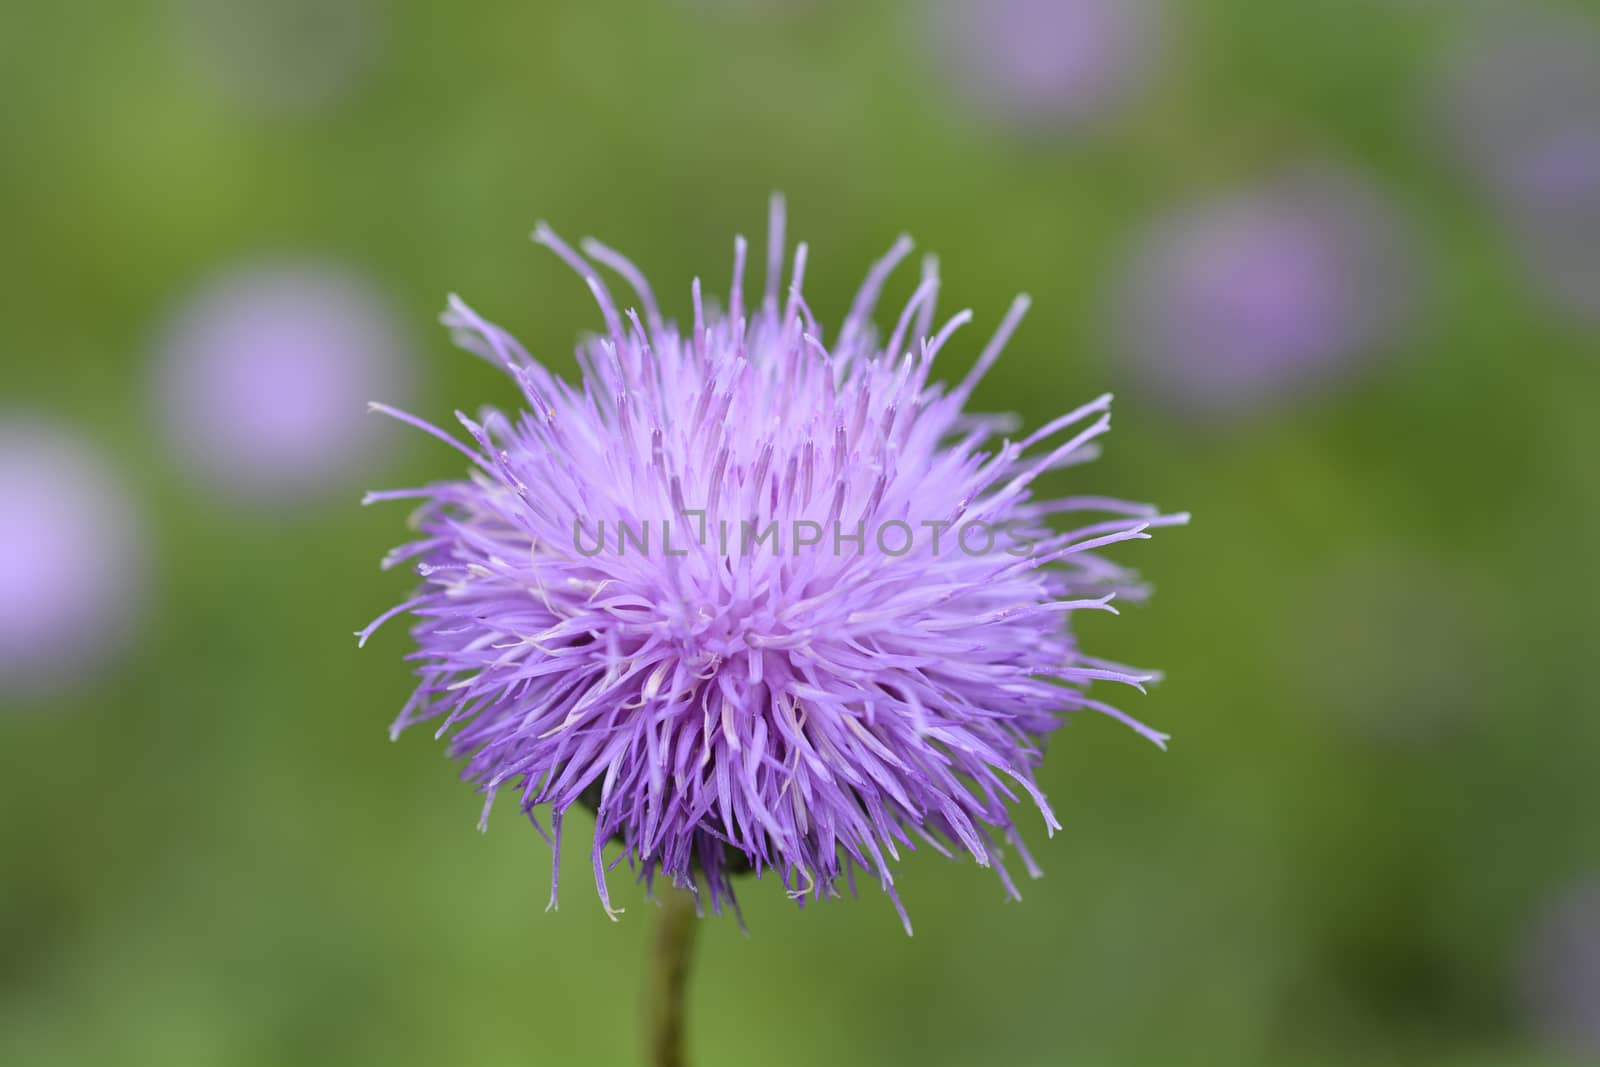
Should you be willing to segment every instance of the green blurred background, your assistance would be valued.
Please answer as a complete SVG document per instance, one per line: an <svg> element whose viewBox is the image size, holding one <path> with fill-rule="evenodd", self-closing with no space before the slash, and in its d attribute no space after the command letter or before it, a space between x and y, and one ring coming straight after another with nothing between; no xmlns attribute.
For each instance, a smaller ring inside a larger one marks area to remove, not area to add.
<svg viewBox="0 0 1600 1067"><path fill-rule="evenodd" d="M171 455L149 384L164 324L187 296L232 265L294 256L341 264L386 294L408 339L406 405L433 420L516 396L493 369L452 349L433 319L453 290L569 375L573 340L598 319L582 284L525 238L535 219L621 247L647 271L670 314L686 315L691 276L723 290L735 231L761 238L769 190L788 193L791 233L811 242L807 297L824 321L837 322L867 265L904 229L942 257L946 308L975 307L979 326L941 357L946 379L959 378L1016 290L1032 292L1034 312L976 399L1038 423L1110 387L1120 394L1105 458L1054 483L1192 510L1196 523L1124 552L1158 587L1151 605L1086 627L1095 650L1166 670L1164 685L1122 704L1175 738L1165 755L1108 720L1075 721L1053 743L1041 779L1067 829L1049 842L1023 817L1047 876L1009 905L989 872L916 854L899 875L916 936L877 893L796 912L770 880L744 890L748 937L728 918L705 925L690 1038L701 1065L1572 1064L1590 1061L1534 1025L1522 974L1545 902L1600 870L1600 719L1591 669L1600 578L1600 333L1544 302L1494 211L1430 124L1429 87L1469 5L1372 0L1200 0L1173 4L1161 58L1116 117L1065 128L1018 127L975 108L942 58L928 6L905 2L369 2L347 82L274 100L271 79L309 85L327 11L302 2L304 23L272 23L264 4L61 2L0 11L0 409L55 419L99 449L140 510L149 571L131 644L118 660L48 692L0 694L0 1059L9 1064L614 1064L637 1060L639 989L650 907L623 872L612 879L624 921L608 923L584 878L585 833L570 834L562 910L546 915L549 850L508 805L478 834L479 802L425 731L385 737L409 687L400 625L358 653L350 633L405 594L409 579L376 563L403 536L404 505L360 509L360 491L458 474L460 457L415 434L386 437L379 456L309 497L267 504L217 493ZM1185 415L1129 382L1107 330L1108 290L1136 235L1172 206L1303 160L1336 160L1379 184L1428 249L1422 324L1333 389L1223 419ZM895 308L915 284L908 269L888 293Z"/></svg>

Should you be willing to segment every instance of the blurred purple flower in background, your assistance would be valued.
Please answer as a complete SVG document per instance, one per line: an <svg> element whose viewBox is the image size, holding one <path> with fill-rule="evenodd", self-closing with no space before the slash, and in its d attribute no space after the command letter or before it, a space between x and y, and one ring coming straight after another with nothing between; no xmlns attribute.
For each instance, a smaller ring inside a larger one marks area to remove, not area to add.
<svg viewBox="0 0 1600 1067"><path fill-rule="evenodd" d="M380 0L172 0L177 44L182 57L215 94L235 106L255 112L310 114L349 93L374 63L384 31Z"/></svg>
<svg viewBox="0 0 1600 1067"><path fill-rule="evenodd" d="M1036 500L1029 488L1042 473L1091 460L1110 422L1106 395L1017 440L996 441L1007 421L964 410L1027 308L1019 298L960 384L949 388L930 380L935 355L972 314L963 310L934 331L938 278L932 261L890 333L880 336L870 320L885 280L912 247L905 237L871 271L830 345L800 293L807 247L799 245L785 285L782 202L774 202L763 292L744 304L745 243L739 239L728 311L704 305L697 280L689 329L665 320L638 269L605 246L586 240L583 257L542 226L535 236L587 279L607 326L580 346L581 384L557 380L507 335L453 298L446 320L463 346L502 367L522 387L527 411L459 418L470 444L395 409L381 409L450 443L471 460L471 478L371 496L420 502L416 541L390 554L387 565L419 559L420 592L372 624L410 612L420 684L393 729L435 721L490 806L502 791L526 813L550 806L558 859L562 820L575 804L595 809L592 876L610 914L603 847L615 837L639 876L703 890L713 911L732 901L731 873L774 871L797 900L834 896L862 870L900 905L890 864L917 845L970 854L1017 894L1002 858L1009 851L1034 873L1010 809L1030 798L1050 831L1059 825L1034 780L1044 741L1074 711L1107 714L1160 744L1166 738L1084 691L1097 679L1139 686L1151 677L1081 652L1070 620L1143 593L1136 576L1098 551L1188 518L1097 496ZM586 543L620 524L670 523L677 549ZM635 289L643 314L621 313L589 260L614 270ZM1009 530L998 546L983 528Z"/></svg>
<svg viewBox="0 0 1600 1067"><path fill-rule="evenodd" d="M1522 973L1523 995L1532 1023L1544 1039L1581 1057L1600 1057L1600 878L1571 886L1546 901L1536 917L1529 935Z"/></svg>
<svg viewBox="0 0 1600 1067"><path fill-rule="evenodd" d="M968 92L983 110L1026 128L1075 127L1101 117L1125 102L1141 87L1153 69L1161 43L1164 13L1160 0L939 0L941 47Z"/></svg>
<svg viewBox="0 0 1600 1067"><path fill-rule="evenodd" d="M317 262L240 267L207 284L183 306L164 337L156 374L156 403L182 460L228 496L272 501L318 493L365 472L383 435L373 421L356 418L373 396L405 394L410 380L409 350L400 326L384 300L368 283L339 269Z"/></svg>
<svg viewBox="0 0 1600 1067"><path fill-rule="evenodd" d="M1579 16L1519 10L1516 17L1499 16L1476 24L1444 65L1440 105L1447 131L1456 149L1500 211L1548 299L1573 315L1600 325L1600 26Z"/></svg>
<svg viewBox="0 0 1600 1067"><path fill-rule="evenodd" d="M124 648L144 578L140 524L120 481L91 448L59 426L32 417L0 414L0 695L21 696L39 694L97 674Z"/></svg>
<svg viewBox="0 0 1600 1067"><path fill-rule="evenodd" d="M1347 175L1323 171L1301 171L1276 181L1191 205L1157 222L1136 246L1114 305L1119 343L1140 386L1177 409L1200 415L1235 414L1308 394L1348 375L1397 336L1412 317L1419 281L1415 249L1376 190Z"/></svg>

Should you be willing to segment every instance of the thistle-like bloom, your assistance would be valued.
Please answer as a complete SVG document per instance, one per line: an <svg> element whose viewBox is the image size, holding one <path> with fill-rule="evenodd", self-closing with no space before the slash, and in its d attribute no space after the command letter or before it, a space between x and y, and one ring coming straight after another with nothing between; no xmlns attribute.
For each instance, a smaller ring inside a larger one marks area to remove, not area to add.
<svg viewBox="0 0 1600 1067"><path fill-rule="evenodd" d="M1109 423L1105 396L1017 440L994 441L1010 420L963 410L1027 308L1019 298L968 374L952 389L930 381L934 359L972 315L964 310L934 330L938 278L933 260L885 341L870 320L885 279L912 248L904 237L871 269L838 333L828 341L800 293L807 246L796 248L789 286L782 285L784 213L774 200L763 294L748 307L742 290L747 248L739 239L727 310L706 305L696 280L690 329L667 321L638 269L593 240L574 250L541 224L535 235L586 279L606 328L580 345L581 384L560 381L455 297L443 318L460 344L506 370L523 390L527 412L459 418L467 443L407 414L376 406L456 446L472 463L471 477L368 499L420 498L419 539L389 555L386 565L417 559L422 590L375 622L411 612L420 684L393 729L436 720L486 801L508 791L527 815L548 804L556 850L568 811L580 804L596 811L591 866L602 903L611 914L603 849L613 838L647 885L660 874L703 895L714 912L732 901L730 874L774 870L795 898L830 896L862 869L899 904L890 867L903 847L966 851L1017 893L1001 859L1005 845L1036 875L1009 808L1026 796L1052 832L1059 824L1034 780L1044 740L1070 711L1094 710L1128 723L1159 745L1165 738L1084 691L1098 679L1138 686L1152 677L1080 652L1068 623L1076 611L1112 611L1115 598L1140 596L1138 580L1099 551L1186 517L1092 495L1036 500L1031 488L1043 474L1091 459ZM641 312L620 310L590 261L611 269L636 289ZM1066 534L1050 529L1050 517L1100 513Z"/></svg>

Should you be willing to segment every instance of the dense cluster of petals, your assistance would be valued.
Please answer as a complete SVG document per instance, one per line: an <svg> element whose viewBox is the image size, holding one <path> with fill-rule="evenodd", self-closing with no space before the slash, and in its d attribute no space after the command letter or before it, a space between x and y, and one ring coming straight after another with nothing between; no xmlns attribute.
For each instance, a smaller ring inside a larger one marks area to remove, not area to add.
<svg viewBox="0 0 1600 1067"><path fill-rule="evenodd" d="M904 237L870 271L836 334L828 340L802 295L806 245L785 256L782 202L774 201L764 288L745 304L746 243L739 239L727 307L711 307L694 282L692 322L683 330L664 317L643 275L624 257L593 240L575 250L542 225L534 235L586 279L605 325L579 347L580 382L553 376L505 333L453 297L444 319L460 344L511 374L527 402L519 414L457 415L465 437L382 407L458 448L471 464L465 479L371 495L371 499L420 498L415 539L386 560L414 564L422 588L384 617L411 614L419 685L393 728L433 721L490 805L505 793L545 832L536 810L548 807L558 883L560 834L574 805L593 809L592 869L602 904L612 913L606 873L625 858L647 884L659 876L694 889L714 912L732 901L732 874L774 872L796 899L833 895L861 871L900 904L891 867L904 847L968 853L1016 892L1002 858L1009 851L1036 874L1010 812L1025 797L1053 831L1059 824L1034 780L1043 741L1072 711L1107 713L1160 743L1166 739L1086 692L1098 680L1138 686L1152 676L1082 653L1069 626L1073 615L1143 594L1137 577L1101 552L1186 517L1096 496L1037 499L1031 488L1042 474L1092 459L1109 424L1109 396L1096 399L1013 441L1011 419L965 411L972 390L996 359L1027 308L1019 298L966 376L951 389L931 379L933 364L971 312L936 323L937 268L933 261L886 336L870 320L885 280L912 248ZM609 269L636 290L638 310L622 310L592 263ZM812 536L761 538L771 527Z"/></svg>

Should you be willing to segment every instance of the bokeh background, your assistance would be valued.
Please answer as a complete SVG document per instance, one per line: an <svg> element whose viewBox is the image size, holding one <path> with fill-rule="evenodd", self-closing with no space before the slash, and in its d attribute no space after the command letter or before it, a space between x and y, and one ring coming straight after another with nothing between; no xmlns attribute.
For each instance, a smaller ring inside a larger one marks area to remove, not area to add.
<svg viewBox="0 0 1600 1067"><path fill-rule="evenodd" d="M361 491L457 474L459 456L362 413L366 399L395 400L429 418L516 399L507 380L450 347L434 317L455 290L563 372L596 314L580 282L526 239L536 218L624 249L682 316L694 274L723 289L735 231L761 238L769 190L788 193L791 232L811 242L810 304L835 323L869 262L904 229L942 257L947 308L975 307L979 325L941 358L957 379L1016 290L1034 294L1034 312L977 399L1037 423L1110 387L1120 395L1106 457L1054 482L1194 511L1195 523L1126 552L1158 586L1151 605L1089 628L1099 650L1168 671L1164 685L1124 706L1175 737L1165 755L1109 720L1075 721L1055 739L1041 779L1067 829L1034 849L1048 874L1008 905L990 873L918 854L900 876L915 938L877 894L796 912L770 880L745 889L747 936L729 919L704 929L690 1027L701 1065L1556 1065L1600 1062L1600 720L1593 669L1600 561L1600 9L1590 4L1402 0L591 0L571 4L401 0L64 0L6 5L0 25L0 1052L6 1064L622 1064L639 1056L638 995L651 906L619 875L623 922L609 923L584 882L577 832L561 911L545 914L549 850L508 807L477 834L478 802L425 732L385 737L409 686L399 625L358 653L351 633L406 593L408 577L376 563L403 535L404 504L361 509Z"/></svg>

